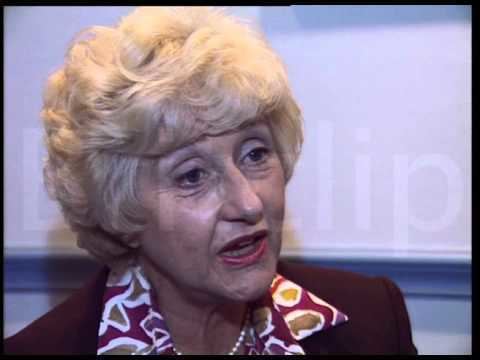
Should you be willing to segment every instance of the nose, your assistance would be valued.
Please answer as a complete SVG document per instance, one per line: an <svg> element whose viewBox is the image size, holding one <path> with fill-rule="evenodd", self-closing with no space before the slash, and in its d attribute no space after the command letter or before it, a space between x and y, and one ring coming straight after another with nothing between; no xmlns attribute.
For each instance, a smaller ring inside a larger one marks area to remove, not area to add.
<svg viewBox="0 0 480 360"><path fill-rule="evenodd" d="M263 205L261 200L252 184L236 166L231 166L231 168L225 171L222 188L223 202L220 211L221 218L228 221L241 221L246 222L252 225L256 224L263 219Z"/></svg>

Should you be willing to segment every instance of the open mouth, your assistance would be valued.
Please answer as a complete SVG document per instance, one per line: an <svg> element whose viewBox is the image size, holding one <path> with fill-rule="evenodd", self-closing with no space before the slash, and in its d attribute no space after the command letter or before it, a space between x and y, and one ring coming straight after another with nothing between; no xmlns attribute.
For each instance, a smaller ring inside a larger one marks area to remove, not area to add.
<svg viewBox="0 0 480 360"><path fill-rule="evenodd" d="M259 231L250 236L242 237L232 242L219 251L219 255L224 262L230 264L246 264L254 262L262 256L265 250L267 243L267 237L268 233L265 229L264 231Z"/></svg>

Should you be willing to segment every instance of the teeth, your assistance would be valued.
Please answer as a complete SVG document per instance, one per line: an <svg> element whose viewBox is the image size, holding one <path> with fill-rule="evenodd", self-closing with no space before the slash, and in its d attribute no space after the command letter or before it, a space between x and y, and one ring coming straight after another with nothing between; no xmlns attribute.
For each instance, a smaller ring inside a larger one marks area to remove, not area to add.
<svg viewBox="0 0 480 360"><path fill-rule="evenodd" d="M224 252L224 253L226 256L235 257L243 256L247 254L252 251L255 247L255 244L250 242L250 245L243 247L239 249L228 251Z"/></svg>
<svg viewBox="0 0 480 360"><path fill-rule="evenodd" d="M246 240L236 245L236 247L240 248L241 247L248 245L254 242L254 240Z"/></svg>

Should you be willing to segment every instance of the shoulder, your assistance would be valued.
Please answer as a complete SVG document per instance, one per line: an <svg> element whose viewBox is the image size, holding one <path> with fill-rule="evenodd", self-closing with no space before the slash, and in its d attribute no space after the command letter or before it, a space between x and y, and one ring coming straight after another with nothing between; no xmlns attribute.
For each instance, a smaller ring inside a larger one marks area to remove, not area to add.
<svg viewBox="0 0 480 360"><path fill-rule="evenodd" d="M323 267L292 262L281 261L278 266L278 272L287 278L295 282L328 302L335 302L337 307L343 306L350 308L353 300L357 305L360 301L368 304L376 300L382 300L387 294L385 291L385 286L397 288L392 281L385 278L372 277L361 274L343 270Z"/></svg>
<svg viewBox="0 0 480 360"><path fill-rule="evenodd" d="M95 353L99 323L102 309L102 299L108 272L108 268L103 268L87 282L85 286L75 292L66 300L16 334L4 340L4 354L72 354Z"/></svg>
<svg viewBox="0 0 480 360"><path fill-rule="evenodd" d="M328 352L351 353L416 353L412 340L411 327L403 296L398 286L388 279L383 277L372 277L347 271L282 261L278 267L278 272L287 278L295 282L337 308L349 317L349 321L336 327L318 333L318 335L306 340L307 347L314 342L318 345L324 343L324 350Z"/></svg>

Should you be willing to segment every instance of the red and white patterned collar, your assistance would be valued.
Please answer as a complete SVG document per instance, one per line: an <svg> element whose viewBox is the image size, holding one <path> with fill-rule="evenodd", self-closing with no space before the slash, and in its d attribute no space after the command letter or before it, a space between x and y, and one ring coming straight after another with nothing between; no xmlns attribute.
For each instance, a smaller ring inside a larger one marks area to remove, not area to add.
<svg viewBox="0 0 480 360"><path fill-rule="evenodd" d="M277 355L294 354L304 354L304 350L297 342L315 333L348 321L348 317L337 309L295 283L277 274L270 287L270 292L261 299L250 304L250 327L246 334L244 343L247 355L261 354ZM173 355L173 343L163 317L152 302L152 287L139 266L126 269L123 273L110 272L104 293L102 317L99 328L97 354L102 355L118 354Z"/></svg>

